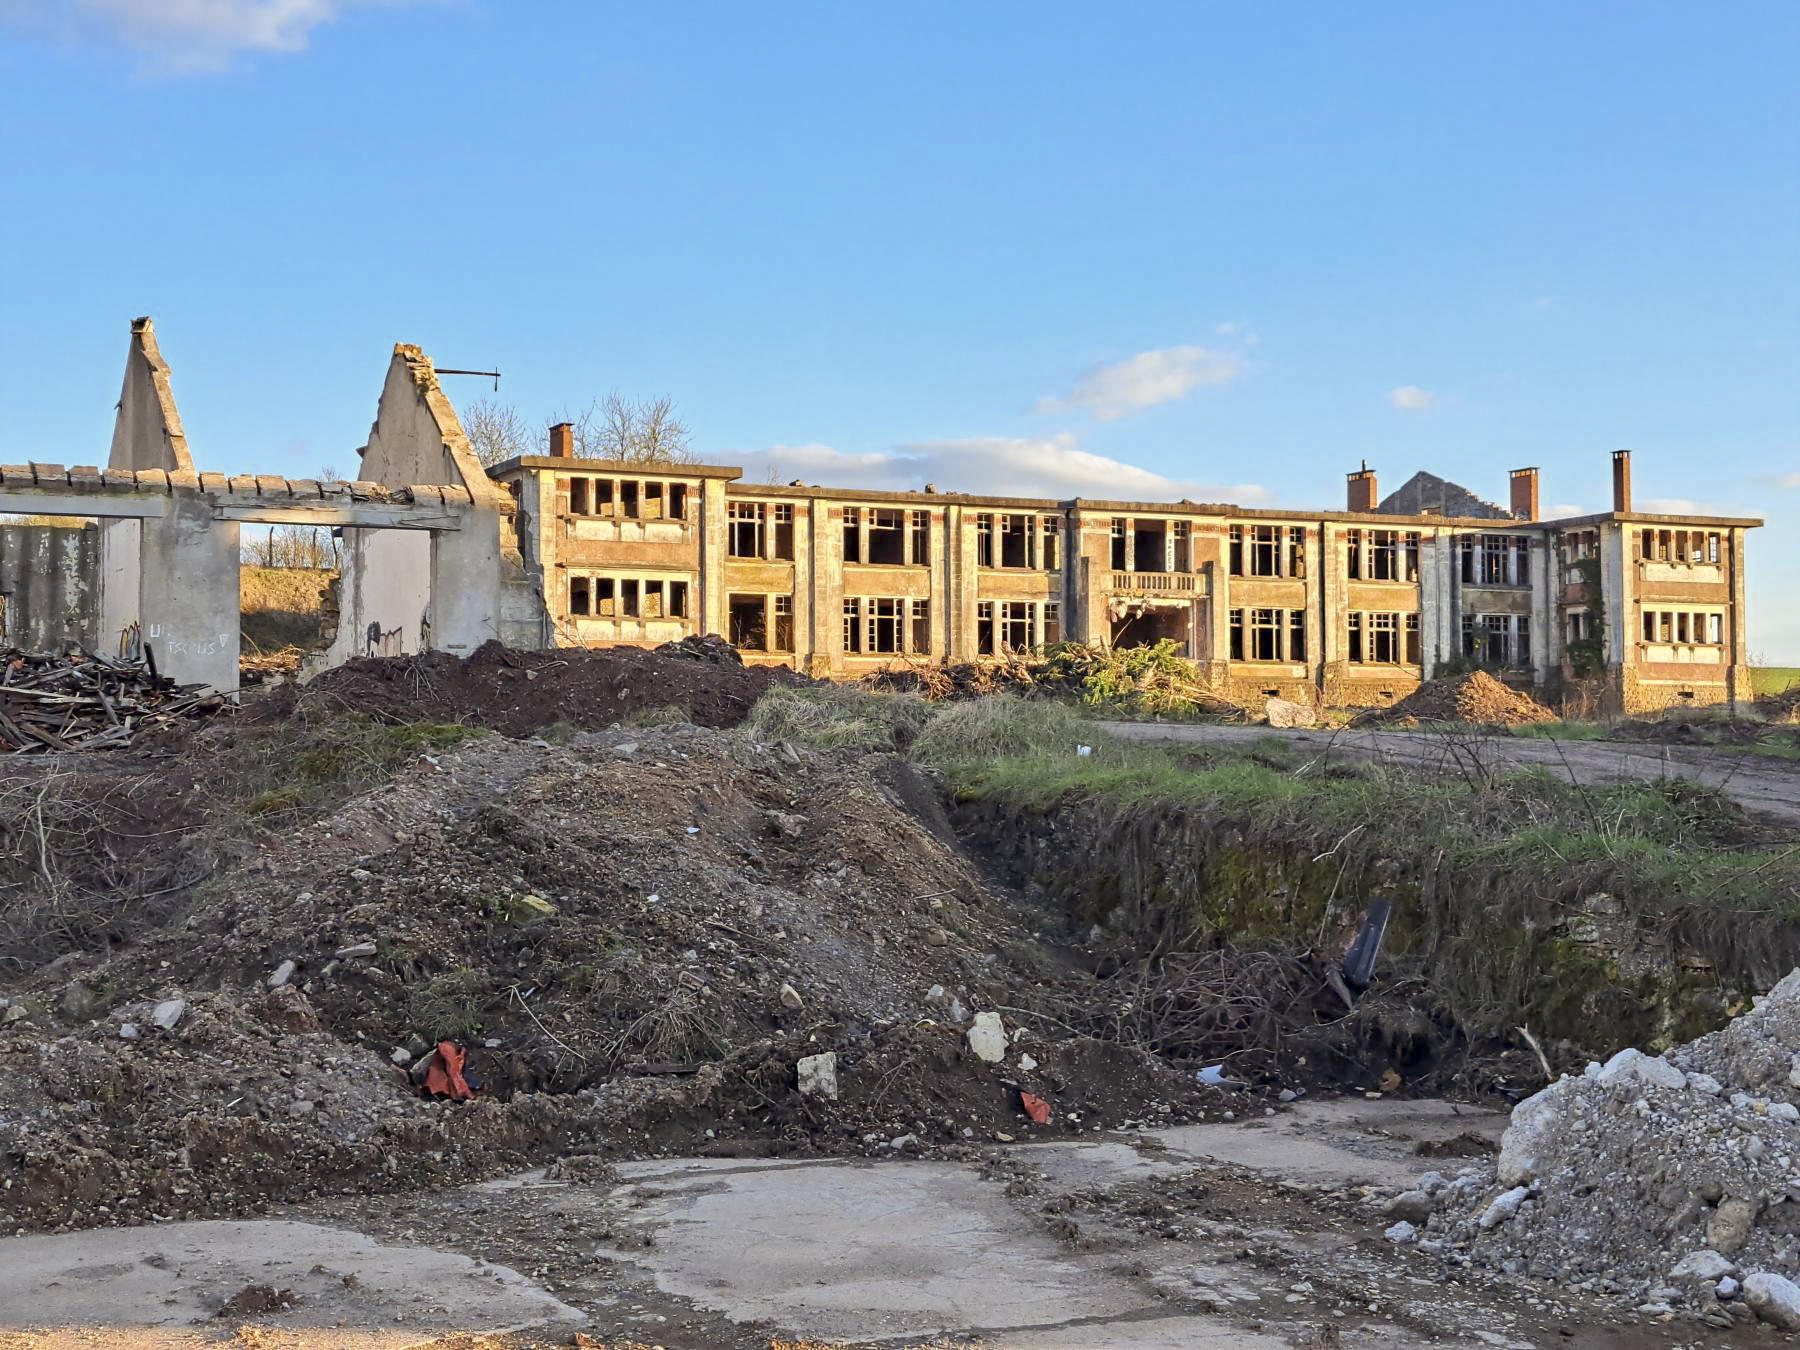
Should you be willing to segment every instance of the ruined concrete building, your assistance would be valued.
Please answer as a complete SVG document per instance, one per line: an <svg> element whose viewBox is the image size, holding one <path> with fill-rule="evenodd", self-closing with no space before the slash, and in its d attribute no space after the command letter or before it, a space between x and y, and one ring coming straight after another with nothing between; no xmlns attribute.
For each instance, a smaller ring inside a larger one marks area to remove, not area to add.
<svg viewBox="0 0 1800 1350"><path fill-rule="evenodd" d="M1350 475L1344 511L1267 510L1212 503L1014 498L742 483L739 468L689 464L654 466L573 458L570 428L552 428L549 455L515 458L489 471L514 497L523 561L539 574L560 641L572 644L656 643L692 633L724 633L751 661L783 664L821 676L851 677L891 663L977 661L1070 639L1124 645L1173 640L1223 696L1365 706L1397 700L1441 667L1477 663L1540 686L1561 674L1612 674L1628 709L1748 699L1743 583L1746 533L1760 520L1633 512L1628 452L1613 455L1613 510L1554 522L1540 519L1538 469L1514 470L1505 510L1426 472L1383 501L1367 466Z"/></svg>
<svg viewBox="0 0 1800 1350"><path fill-rule="evenodd" d="M482 469L425 353L405 343L394 348L356 483L198 472L149 319L135 321L107 468L0 464L0 511L99 522L71 529L47 523L0 528L0 637L26 645L150 643L169 674L234 689L238 663L238 533L242 522L331 526L344 540L335 637L308 665L314 671L358 655L470 650L493 638L514 646L653 644L693 634L724 634L753 662L785 664L820 676L851 677L893 663L982 661L1071 639L1125 646L1172 640L1220 695L1356 706L1389 703L1444 667L1478 663L1539 686L1566 674L1606 675L1627 710L1749 699L1743 580L1748 519L1648 514L1632 510L1629 454L1614 454L1612 510L1577 518L1540 520L1538 469L1514 470L1506 509L1425 472L1383 501L1367 466L1350 475L1344 511L1263 510L1218 503L1035 499L742 483L739 468L576 459L569 425L551 428L549 452Z"/></svg>

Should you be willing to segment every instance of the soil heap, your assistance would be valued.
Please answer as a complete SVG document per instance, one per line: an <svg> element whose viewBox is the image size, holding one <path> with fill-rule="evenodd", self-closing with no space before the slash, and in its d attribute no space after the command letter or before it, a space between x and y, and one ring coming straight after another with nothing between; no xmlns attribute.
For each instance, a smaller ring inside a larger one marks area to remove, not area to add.
<svg viewBox="0 0 1800 1350"><path fill-rule="evenodd" d="M1748 1317L1747 1309L1790 1330L1800 1329L1800 1289L1787 1282L1800 1264L1800 973L1798 969L1727 1027L1654 1058L1629 1048L1579 1077L1566 1077L1517 1106L1494 1169L1468 1172L1440 1191L1436 1213L1416 1234L1424 1248L1628 1299L1696 1312L1721 1325ZM1793 1324L1784 1321L1783 1299L1793 1302Z"/></svg>
<svg viewBox="0 0 1800 1350"><path fill-rule="evenodd" d="M1483 670L1431 680L1393 705L1360 715L1357 724L1407 726L1425 723L1451 723L1487 726L1510 726L1558 721L1557 714L1526 694L1511 688Z"/></svg>
<svg viewBox="0 0 1800 1350"><path fill-rule="evenodd" d="M733 647L718 636L692 637L654 649L635 648L520 650L490 640L465 659L438 650L407 657L354 658L295 689L285 689L258 705L253 715L264 720L285 716L300 699L396 721L454 721L524 737L558 724L582 730L600 729L631 716L672 709L671 718L710 727L735 727L770 685L812 683L786 667L747 667Z"/></svg>
<svg viewBox="0 0 1800 1350"><path fill-rule="evenodd" d="M1038 986L1070 976L956 848L930 786L893 754L823 753L682 723L575 735L565 747L484 736L429 754L324 820L273 834L198 892L185 920L109 957L65 956L0 994L0 1214L11 1228L233 1214L323 1191L372 1192L457 1183L567 1154L957 1151L1011 1137L1198 1116L1220 1096L1142 1052L1089 1040L1016 1012ZM442 1039L462 1044L474 1102L425 1099L416 1079ZM1048 1126L1027 1123L1021 1090L1050 1104ZM517 673L544 667L507 665L490 654L476 668Z"/></svg>

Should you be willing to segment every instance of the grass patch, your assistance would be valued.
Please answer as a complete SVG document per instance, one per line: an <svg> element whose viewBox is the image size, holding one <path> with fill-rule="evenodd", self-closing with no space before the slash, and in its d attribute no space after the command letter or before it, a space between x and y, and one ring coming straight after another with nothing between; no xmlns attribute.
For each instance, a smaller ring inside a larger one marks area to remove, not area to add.
<svg viewBox="0 0 1800 1350"><path fill-rule="evenodd" d="M638 728L653 728L666 727L690 723L692 719L690 711L683 706L671 704L632 710L623 718L623 725Z"/></svg>
<svg viewBox="0 0 1800 1350"><path fill-rule="evenodd" d="M1760 695L1778 694L1800 683L1800 667L1784 667L1763 666L1752 668L1751 676L1753 694Z"/></svg>
<svg viewBox="0 0 1800 1350"><path fill-rule="evenodd" d="M873 692L850 685L824 684L804 687L772 686L753 707L740 730L757 743L787 742L825 749L899 750L911 745L931 714L930 704L916 695Z"/></svg>
<svg viewBox="0 0 1800 1350"><path fill-rule="evenodd" d="M1511 877L1515 884L1559 892L1573 879L1584 888L1621 890L1661 903L1758 908L1800 919L1800 853L1762 848L1745 813L1719 792L1679 778L1600 787L1575 786L1545 770L1434 775L1376 765L1346 765L1274 745L1198 747L1091 739L1092 753L1082 757L1067 743L1080 724L1034 731L1033 722L1055 723L1043 705L1011 700L1017 707L988 707L975 730L952 736L948 717L933 720L916 743L915 754L943 770L953 791L964 800L993 799L1031 811L1044 811L1072 796L1118 805L1194 808L1202 817L1242 823L1270 842L1296 849L1333 849L1351 840L1344 859L1441 862ZM982 707L966 703L945 713Z"/></svg>
<svg viewBox="0 0 1800 1350"><path fill-rule="evenodd" d="M1509 732L1514 736L1535 739L1570 741L1591 741L1607 739L1608 729L1599 723L1582 721L1561 721L1548 723L1528 723L1512 727Z"/></svg>

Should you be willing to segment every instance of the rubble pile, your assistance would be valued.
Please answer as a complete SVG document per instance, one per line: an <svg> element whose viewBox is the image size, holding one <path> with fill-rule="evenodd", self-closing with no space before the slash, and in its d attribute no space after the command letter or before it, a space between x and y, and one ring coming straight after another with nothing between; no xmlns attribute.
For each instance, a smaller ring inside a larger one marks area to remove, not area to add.
<svg viewBox="0 0 1800 1350"><path fill-rule="evenodd" d="M1800 1326L1800 1140L1800 974L1798 969L1727 1027L1656 1057L1629 1048L1578 1077L1566 1077L1516 1106L1494 1168L1468 1170L1450 1182L1436 1175L1389 1208L1399 1222L1388 1235L1459 1262L1478 1261L1513 1275L1544 1279L1619 1298L1646 1312L1689 1312L1721 1326L1758 1317L1788 1331Z"/></svg>
<svg viewBox="0 0 1800 1350"><path fill-rule="evenodd" d="M18 648L0 647L0 752L44 752L126 747L143 731L178 720L210 716L228 705L224 696L204 684L180 684L157 672L153 657L113 659L79 651L56 655L28 653Z"/></svg>
<svg viewBox="0 0 1800 1350"><path fill-rule="evenodd" d="M1424 723L1444 723L1486 726L1511 726L1558 721L1557 714L1525 693L1511 688L1487 672L1478 671L1426 681L1418 689L1390 706L1369 711L1356 718L1355 725L1415 726Z"/></svg>
<svg viewBox="0 0 1800 1350"><path fill-rule="evenodd" d="M692 637L654 649L633 648L521 650L490 641L464 659L438 650L410 656L355 658L293 689L283 689L258 705L252 717L265 722L290 715L298 701L369 714L386 720L460 722L515 736L528 736L558 725L579 730L599 729L628 718L674 709L672 716L711 728L738 725L762 693L775 684L807 684L809 679L783 667L747 667L730 644L718 636Z"/></svg>
<svg viewBox="0 0 1800 1350"><path fill-rule="evenodd" d="M0 1217L13 1228L221 1214L321 1191L384 1191L473 1179L563 1153L936 1153L1141 1120L1197 1119L1221 1098L1142 1052L1099 1043L1023 1012L1043 982L1071 979L955 846L931 789L898 756L830 754L679 723L575 735L564 747L485 735L431 754L326 819L264 838L249 858L205 887L184 924L108 956L67 956L0 991ZM428 1100L429 1067L451 1041L474 1101Z"/></svg>

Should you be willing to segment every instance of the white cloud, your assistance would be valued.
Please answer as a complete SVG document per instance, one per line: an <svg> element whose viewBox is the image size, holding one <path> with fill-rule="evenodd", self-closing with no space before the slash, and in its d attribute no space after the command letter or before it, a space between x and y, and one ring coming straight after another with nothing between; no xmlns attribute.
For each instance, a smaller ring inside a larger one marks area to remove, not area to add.
<svg viewBox="0 0 1800 1350"><path fill-rule="evenodd" d="M347 9L407 0L69 0L48 10L27 0L0 0L0 22L45 32L65 40L123 46L143 56L149 68L160 73L183 74L214 72L228 67L237 55L252 52L294 52L304 50L314 29L337 20Z"/></svg>
<svg viewBox="0 0 1800 1350"><path fill-rule="evenodd" d="M1777 477L1776 482L1778 487L1789 488L1800 488L1800 473L1791 473Z"/></svg>
<svg viewBox="0 0 1800 1350"><path fill-rule="evenodd" d="M1225 485L1173 478L1112 458L1080 449L1075 437L1066 433L1048 438L983 437L908 444L891 452L847 453L822 444L786 445L728 456L744 465L746 482L799 480L829 486L883 490L918 490L930 482L943 492L1063 498L1081 496L1118 500L1161 500L1228 501L1239 504L1265 504L1273 498L1268 489L1256 484Z"/></svg>
<svg viewBox="0 0 1800 1350"><path fill-rule="evenodd" d="M1099 420L1113 420L1186 397L1197 387L1227 385L1244 374L1245 362L1233 353L1196 346L1179 346L1142 352L1118 363L1096 366L1082 377L1068 395L1041 401L1039 411L1085 410ZM1241 328L1232 324L1230 336L1241 336Z"/></svg>
<svg viewBox="0 0 1800 1350"><path fill-rule="evenodd" d="M1632 501L1633 510L1652 514L1679 515L1719 514L1710 510L1703 510L1701 504L1694 499L1672 498L1637 498Z"/></svg>
<svg viewBox="0 0 1800 1350"><path fill-rule="evenodd" d="M1432 407L1435 395L1415 385L1404 385L1394 389L1389 396L1390 401L1395 408L1403 410L1423 410Z"/></svg>
<svg viewBox="0 0 1800 1350"><path fill-rule="evenodd" d="M1550 506L1544 519L1560 519L1583 516L1589 513L1580 505L1563 504Z"/></svg>

